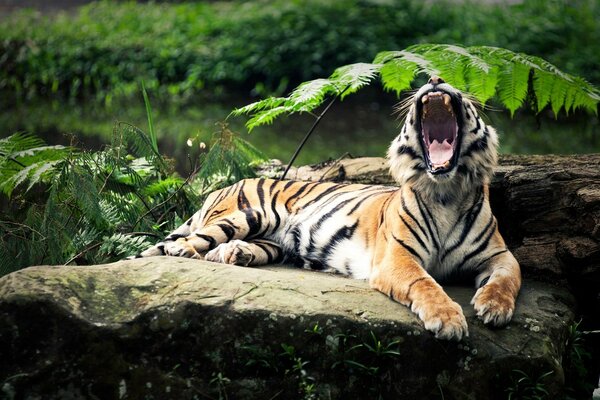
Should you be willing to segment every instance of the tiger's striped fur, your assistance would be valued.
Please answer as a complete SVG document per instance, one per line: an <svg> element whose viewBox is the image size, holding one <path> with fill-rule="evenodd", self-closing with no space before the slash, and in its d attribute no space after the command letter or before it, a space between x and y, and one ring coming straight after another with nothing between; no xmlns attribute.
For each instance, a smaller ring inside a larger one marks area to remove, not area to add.
<svg viewBox="0 0 600 400"><path fill-rule="evenodd" d="M438 338L459 340L469 332L461 307L447 296L437 281L456 273L473 273L477 288L472 303L483 323L499 326L507 324L512 316L521 282L519 265L504 243L490 207L488 185L496 160L497 135L494 129L484 124L470 101L440 79L434 77L416 93L399 136L392 142L388 154L391 173L398 182L399 187L258 179L244 180L209 195L202 209L159 244L143 252L141 256L166 255L188 257L245 266L256 266L287 260L305 268L337 272L359 279L368 279L371 286L410 308ZM434 142L424 132L428 130L431 137L437 135L435 129L446 132ZM450 153L451 159L435 165L431 160L444 160Z"/></svg>

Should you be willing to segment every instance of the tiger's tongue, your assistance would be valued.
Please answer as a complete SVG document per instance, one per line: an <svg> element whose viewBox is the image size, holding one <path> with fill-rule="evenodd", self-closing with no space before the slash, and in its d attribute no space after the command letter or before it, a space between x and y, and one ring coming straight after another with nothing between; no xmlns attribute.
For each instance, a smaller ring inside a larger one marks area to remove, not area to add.
<svg viewBox="0 0 600 400"><path fill-rule="evenodd" d="M453 149L452 144L448 143L448 139L443 139L445 140L441 143L435 140L429 145L429 157L432 164L437 165L442 164L451 159L453 155Z"/></svg>

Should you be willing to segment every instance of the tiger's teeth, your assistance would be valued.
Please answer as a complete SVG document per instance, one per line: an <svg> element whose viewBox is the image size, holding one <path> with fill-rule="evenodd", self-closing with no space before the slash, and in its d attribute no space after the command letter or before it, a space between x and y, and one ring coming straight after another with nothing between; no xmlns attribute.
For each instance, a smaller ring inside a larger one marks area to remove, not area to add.
<svg viewBox="0 0 600 400"><path fill-rule="evenodd" d="M423 104L427 104L429 100L429 96L427 95L426 95L422 97L421 100Z"/></svg>
<svg viewBox="0 0 600 400"><path fill-rule="evenodd" d="M444 94L443 98L445 106L449 107L448 106L450 105L451 99L449 95L448 94Z"/></svg>

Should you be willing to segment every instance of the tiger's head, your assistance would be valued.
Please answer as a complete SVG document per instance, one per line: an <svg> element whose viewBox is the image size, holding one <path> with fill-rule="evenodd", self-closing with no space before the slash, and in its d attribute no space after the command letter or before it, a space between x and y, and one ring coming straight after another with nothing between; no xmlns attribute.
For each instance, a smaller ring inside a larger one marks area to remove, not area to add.
<svg viewBox="0 0 600 400"><path fill-rule="evenodd" d="M431 192L455 191L461 189L469 190L474 184L487 183L490 179L497 161L497 145L498 141L496 132L491 126L487 126L479 116L472 102L466 98L456 89L439 78L434 76L425 85L420 88L412 98L400 133L393 141L388 152L388 158L392 175L399 184L411 183Z"/></svg>

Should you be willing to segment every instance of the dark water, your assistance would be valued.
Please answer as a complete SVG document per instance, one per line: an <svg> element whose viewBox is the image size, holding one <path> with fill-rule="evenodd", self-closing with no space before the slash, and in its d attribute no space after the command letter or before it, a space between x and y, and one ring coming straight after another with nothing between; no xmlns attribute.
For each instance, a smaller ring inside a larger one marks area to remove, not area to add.
<svg viewBox="0 0 600 400"><path fill-rule="evenodd" d="M93 102L72 102L43 100L3 106L0 115L0 138L18 131L27 131L41 136L50 144L77 144L85 148L98 149L109 142L116 123L122 120L147 131L147 116L141 97L113 104L109 107ZM315 163L331 158L335 159L348 154L355 156L384 156L388 145L398 132L399 120L393 109L398 100L389 94L367 93L359 94L333 106L310 139L295 164ZM585 114L578 114L556 120L548 115L535 116L527 113L518 113L511 120L505 112L485 111L485 117L499 130L501 143L500 151L505 153L538 154L554 153L559 154L600 152L600 126L597 117ZM187 139L209 143L212 136L219 131L219 122L224 121L231 110L257 100L248 98L234 98L226 101L199 99L182 104L174 103L153 103L153 118L161 152L176 159L180 170L185 173L187 155L195 150L186 145ZM239 133L271 158L277 158L287 162L297 146L314 121L314 116L306 114L277 120L271 125L257 128L249 135L244 125L246 117L229 118L227 122L231 129Z"/></svg>

